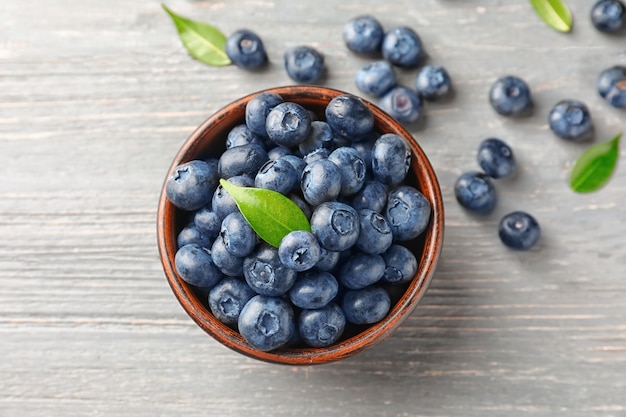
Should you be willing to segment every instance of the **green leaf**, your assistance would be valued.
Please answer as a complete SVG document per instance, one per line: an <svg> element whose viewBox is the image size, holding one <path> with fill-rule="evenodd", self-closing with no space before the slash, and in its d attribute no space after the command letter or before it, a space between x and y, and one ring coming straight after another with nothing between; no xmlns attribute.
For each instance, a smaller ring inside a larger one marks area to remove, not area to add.
<svg viewBox="0 0 626 417"><path fill-rule="evenodd" d="M570 186L573 191L581 193L593 192L603 187L610 178L616 166L619 155L619 143L622 133L620 133L609 141L599 143L588 148L576 161L570 175Z"/></svg>
<svg viewBox="0 0 626 417"><path fill-rule="evenodd" d="M311 231L309 221L303 212L292 200L277 192L265 189L237 186L221 178L220 183L235 201L241 213L256 233L265 241L274 247L278 248L283 237L292 231L301 230Z"/></svg>
<svg viewBox="0 0 626 417"><path fill-rule="evenodd" d="M555 30L562 32L570 32L572 25L572 15L570 10L566 4L561 0L530 0L530 1L536 12L542 20Z"/></svg>
<svg viewBox="0 0 626 417"><path fill-rule="evenodd" d="M220 30L208 24L190 20L176 14L163 4L162 5L163 9L167 12L172 19L177 29L180 38L184 46L193 57L211 66L225 66L231 64L231 60L227 55L225 51L226 37Z"/></svg>

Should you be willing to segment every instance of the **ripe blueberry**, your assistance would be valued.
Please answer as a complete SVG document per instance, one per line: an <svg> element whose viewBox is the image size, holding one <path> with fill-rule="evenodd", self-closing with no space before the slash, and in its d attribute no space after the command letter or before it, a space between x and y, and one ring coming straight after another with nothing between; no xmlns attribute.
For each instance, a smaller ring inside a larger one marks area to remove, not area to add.
<svg viewBox="0 0 626 417"><path fill-rule="evenodd" d="M516 167L516 163L513 152L509 145L497 138L489 138L482 141L479 146L477 156L477 161L480 166L487 175L496 179L510 177L515 171Z"/></svg>
<svg viewBox="0 0 626 417"><path fill-rule="evenodd" d="M527 250L534 246L540 238L541 232L540 227L535 218L526 212L516 211L506 215L501 219L498 230L501 241L509 248L519 250Z"/></svg>
<svg viewBox="0 0 626 417"><path fill-rule="evenodd" d="M592 7L590 15L593 25L600 31L607 33L614 33L620 31L626 27L626 6L621 0L599 0Z"/></svg>
<svg viewBox="0 0 626 417"><path fill-rule="evenodd" d="M418 95L428 100L435 100L445 96L451 91L451 80L449 74L443 66L427 65L421 68L416 78L416 88Z"/></svg>
<svg viewBox="0 0 626 417"><path fill-rule="evenodd" d="M196 210L207 204L210 200L217 186L219 179L218 170L215 165L201 160L193 160L175 167L173 171L166 181L166 195L168 199L172 204L180 209L189 211Z"/></svg>
<svg viewBox="0 0 626 417"><path fill-rule="evenodd" d="M267 55L261 38L255 33L246 29L241 29L232 33L227 39L225 47L225 52L234 64L245 69L254 69L258 68L267 62Z"/></svg>
<svg viewBox="0 0 626 417"><path fill-rule="evenodd" d="M342 309L335 303L330 303L322 308L311 310L303 310L300 314L298 320L298 328L300 336L309 346L316 347L324 347L332 345L340 338L344 331L346 323L345 315Z"/></svg>
<svg viewBox="0 0 626 417"><path fill-rule="evenodd" d="M293 309L289 302L281 298L260 295L256 295L247 302L240 313L238 320L238 328L241 335L251 346L262 351L270 351L285 345L291 339L294 334L296 324Z"/></svg>
<svg viewBox="0 0 626 417"><path fill-rule="evenodd" d="M404 26L400 26L391 29L385 35L381 47L384 58L394 65L409 68L416 67L421 61L425 55L421 41L417 33L411 28Z"/></svg>
<svg viewBox="0 0 626 417"><path fill-rule="evenodd" d="M597 88L600 95L602 97L613 107L622 109L626 109L626 66L621 66L617 65L609 68L601 72L597 81Z"/></svg>
<svg viewBox="0 0 626 417"><path fill-rule="evenodd" d="M355 84L361 91L375 97L381 97L391 89L396 86L397 82L395 72L390 63L386 61L374 61L376 62L369 63L362 67L355 75Z"/></svg>
<svg viewBox="0 0 626 417"><path fill-rule="evenodd" d="M530 90L525 81L518 77L514 76L504 76L497 79L492 85L489 92L489 100L491 105L498 114L505 116L510 116L514 117L523 116L527 116L531 114L533 109L533 103Z"/></svg>
<svg viewBox="0 0 626 417"><path fill-rule="evenodd" d="M423 104L422 100L415 90L399 85L390 90L382 96L379 102L380 107L397 121L403 124L409 124L418 121L422 115L423 111Z"/></svg>
<svg viewBox="0 0 626 417"><path fill-rule="evenodd" d="M470 171L462 174L456 181L454 186L455 196L461 206L473 212L480 214L488 214L492 212L496 204L497 198L496 190L489 176L483 173L474 171Z"/></svg>
<svg viewBox="0 0 626 417"><path fill-rule="evenodd" d="M590 112L585 104L579 101L573 100L561 100L552 108L548 116L548 120L550 128L555 135L563 139L575 142L580 142L592 139L594 131L593 123Z"/></svg>
<svg viewBox="0 0 626 417"><path fill-rule="evenodd" d="M288 49L284 55L284 63L288 76L293 80L299 83L310 84L319 81L323 76L325 71L324 56L314 48L307 46L299 46Z"/></svg>
<svg viewBox="0 0 626 417"><path fill-rule="evenodd" d="M350 20L344 25L343 32L343 38L345 43L349 50L358 54L371 55L379 52L381 47L382 42L384 35L383 27L377 19L370 15L363 15Z"/></svg>

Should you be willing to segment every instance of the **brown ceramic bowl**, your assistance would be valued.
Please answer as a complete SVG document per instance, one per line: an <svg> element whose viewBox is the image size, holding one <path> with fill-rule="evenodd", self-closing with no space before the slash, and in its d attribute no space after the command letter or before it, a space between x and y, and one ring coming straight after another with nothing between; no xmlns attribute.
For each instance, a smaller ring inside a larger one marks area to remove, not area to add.
<svg viewBox="0 0 626 417"><path fill-rule="evenodd" d="M424 233L413 241L403 243L415 254L419 264L414 279L403 285L396 283L390 291L392 302L391 310L381 322L365 327L357 326L347 327L342 339L332 346L323 348L286 348L269 352L260 351L248 345L238 332L223 324L212 315L203 296L194 288L180 279L176 272L174 261L177 248L177 235L184 225L185 214L166 199L164 186L159 201L157 219L158 244L162 265L169 284L182 307L203 330L225 346L247 356L268 362L291 365L321 364L339 360L359 353L375 345L391 334L414 310L425 293L433 276L443 243L444 211L440 188L434 170L422 149L410 134L398 123L379 108L364 100L374 114L376 129L383 133L394 133L406 138L412 151L411 167L406 183L419 189L431 204L432 212L429 225ZM217 112L196 129L175 156L165 180L175 167L190 160L219 156L225 148L225 139L229 130L244 121L245 105L255 93L235 101ZM296 102L313 111L323 118L325 106L330 100L344 92L327 88L308 86L290 86L267 90L281 95L285 101Z"/></svg>

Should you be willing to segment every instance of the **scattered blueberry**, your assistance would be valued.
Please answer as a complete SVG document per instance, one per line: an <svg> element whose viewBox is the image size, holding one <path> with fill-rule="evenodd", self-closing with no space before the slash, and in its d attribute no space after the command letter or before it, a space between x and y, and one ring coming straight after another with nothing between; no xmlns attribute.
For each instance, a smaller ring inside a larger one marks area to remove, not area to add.
<svg viewBox="0 0 626 417"><path fill-rule="evenodd" d="M283 346L291 339L294 333L296 324L293 309L289 302L281 298L260 295L256 295L246 303L241 312L238 319L238 328L241 335L250 345L259 350L264 351L270 351Z"/></svg>
<svg viewBox="0 0 626 417"><path fill-rule="evenodd" d="M376 62L369 63L362 67L355 75L355 84L361 91L375 97L381 97L391 89L397 85L397 81L395 71L389 62L385 61L374 61Z"/></svg>
<svg viewBox="0 0 626 417"><path fill-rule="evenodd" d="M307 231L301 230L297 230L287 234L281 241L278 250L279 257L283 265L290 269L300 272L310 269L320 260L321 250L319 243L313 234Z"/></svg>
<svg viewBox="0 0 626 417"><path fill-rule="evenodd" d="M323 76L325 71L324 56L314 48L307 46L299 46L288 49L284 55L284 63L288 76L293 80L299 83L310 84L319 81Z"/></svg>
<svg viewBox="0 0 626 417"><path fill-rule="evenodd" d="M410 68L416 67L422 60L425 55L421 41L417 33L411 28L404 26L401 26L390 29L385 35L381 47L384 58L394 65L401 67Z"/></svg>
<svg viewBox="0 0 626 417"><path fill-rule="evenodd" d="M597 88L600 95L613 107L622 109L626 109L626 66L622 66L616 65L601 72L597 81Z"/></svg>
<svg viewBox="0 0 626 417"><path fill-rule="evenodd" d="M548 120L550 128L555 135L563 139L575 142L580 142L592 139L594 132L594 127L590 112L585 104L579 101L573 100L561 100L552 108L548 116Z"/></svg>
<svg viewBox="0 0 626 417"><path fill-rule="evenodd" d="M454 188L456 198L461 206L473 212L481 214L488 214L492 212L497 202L497 196L495 187L490 177L483 173L474 171L464 172L456 181Z"/></svg>
<svg viewBox="0 0 626 417"><path fill-rule="evenodd" d="M331 303L319 309L302 311L298 319L298 328L300 336L309 346L316 347L324 347L332 345L340 338L344 331L346 323L345 315L342 309L335 303Z"/></svg>
<svg viewBox="0 0 626 417"><path fill-rule="evenodd" d="M592 7L590 15L593 25L600 31L607 33L614 33L623 30L626 26L626 6L621 0L599 0Z"/></svg>
<svg viewBox="0 0 626 417"><path fill-rule="evenodd" d="M358 54L371 55L380 52L380 50L384 35L383 27L377 19L370 15L365 15L351 19L344 25L343 32L343 38L345 43L349 50Z"/></svg>
<svg viewBox="0 0 626 417"><path fill-rule="evenodd" d="M403 124L409 124L418 121L422 115L423 111L423 104L422 99L418 96L417 92L407 87L398 85L390 90L382 96L379 102L380 107L397 121Z"/></svg>
<svg viewBox="0 0 626 417"><path fill-rule="evenodd" d="M496 179L509 177L512 176L516 169L516 163L513 152L510 146L502 140L497 138L489 138L482 141L479 146L477 156L478 163L484 172L489 176Z"/></svg>
<svg viewBox="0 0 626 417"><path fill-rule="evenodd" d="M509 248L519 250L527 250L534 246L540 238L541 232L540 227L535 218L526 212L518 211L507 214L501 220L499 226L499 236L502 242Z"/></svg>
<svg viewBox="0 0 626 417"><path fill-rule="evenodd" d="M209 203L218 184L219 179L218 170L215 169L215 165L201 160L193 160L175 167L171 174L168 178L166 184L166 194L167 198L172 204L180 209L189 211L196 210Z"/></svg>
<svg viewBox="0 0 626 417"><path fill-rule="evenodd" d="M489 93L489 101L495 111L501 115L514 117L527 116L531 114L534 106L531 95L530 89L524 80L515 76L504 76L497 79L491 87Z"/></svg>
<svg viewBox="0 0 626 417"><path fill-rule="evenodd" d="M447 71L443 66L433 65L426 65L420 69L416 78L416 88L418 95L428 100L435 100L446 96L451 90L451 79Z"/></svg>
<svg viewBox="0 0 626 417"><path fill-rule="evenodd" d="M246 29L241 29L234 32L227 38L225 48L226 53L233 63L239 67L246 69L255 69L260 67L267 62L267 55L261 38L255 33Z"/></svg>

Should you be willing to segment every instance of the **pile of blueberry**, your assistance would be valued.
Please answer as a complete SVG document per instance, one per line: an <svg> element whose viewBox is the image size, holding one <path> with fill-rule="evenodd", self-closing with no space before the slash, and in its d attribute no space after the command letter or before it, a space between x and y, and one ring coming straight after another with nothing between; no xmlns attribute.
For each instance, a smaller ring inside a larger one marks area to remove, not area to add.
<svg viewBox="0 0 626 417"><path fill-rule="evenodd" d="M430 219L431 205L419 190L404 181L410 169L411 151L405 139L395 134L376 132L372 112L358 97L347 94L337 96L326 107L323 119L295 102L284 101L280 95L264 91L253 97L246 106L245 121L231 130L226 139L226 149L219 157L187 162L175 168L166 183L166 195L170 202L188 214L188 222L179 233L175 265L180 278L208 294L208 306L215 317L238 331L252 347L266 352L286 346L324 347L336 343L349 326L358 330L384 319L392 305L390 291L410 282L417 272L418 261L407 245L425 231ZM311 232L300 230L286 234L277 248L261 239L242 215L233 199L219 183L220 177L240 186L270 189L289 197L310 220Z"/></svg>
<svg viewBox="0 0 626 417"><path fill-rule="evenodd" d="M355 77L356 86L364 93L379 99L379 106L398 121L404 124L408 124L418 121L423 113L423 100L438 100L448 95L451 90L451 77L442 65L425 65L420 68L416 76L414 89L398 84L394 67L409 69L420 67L426 56L420 36L411 28L406 26L396 26L385 32L379 21L371 15L364 15L349 20L345 25L343 31L343 39L349 50L360 55L374 57L382 55L383 60L375 60L358 70Z"/></svg>

